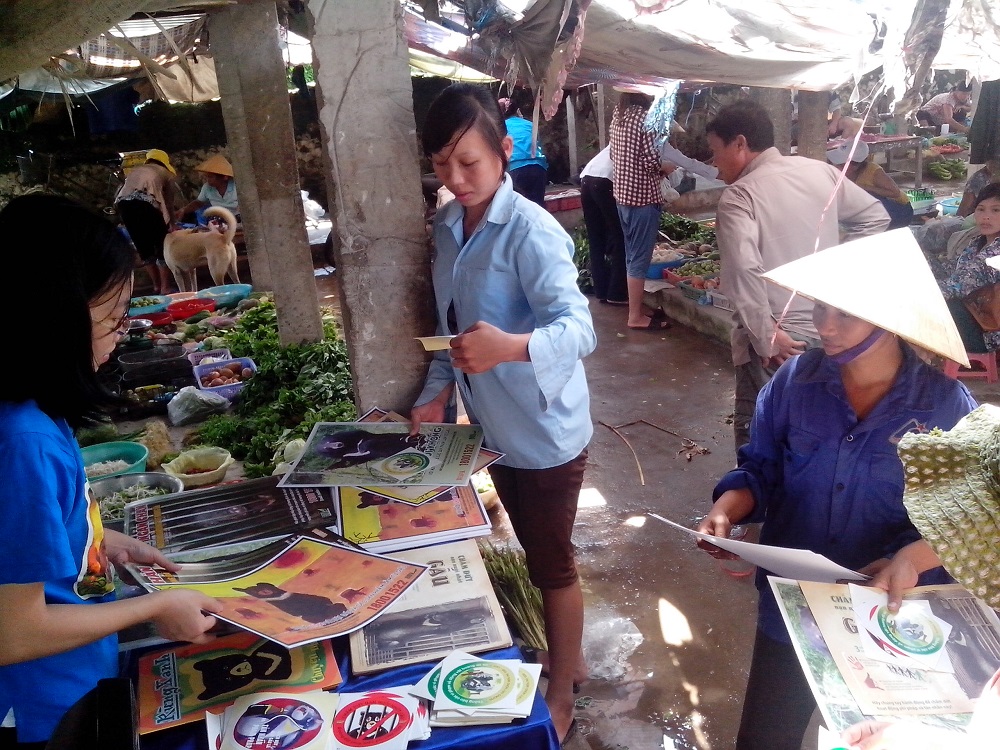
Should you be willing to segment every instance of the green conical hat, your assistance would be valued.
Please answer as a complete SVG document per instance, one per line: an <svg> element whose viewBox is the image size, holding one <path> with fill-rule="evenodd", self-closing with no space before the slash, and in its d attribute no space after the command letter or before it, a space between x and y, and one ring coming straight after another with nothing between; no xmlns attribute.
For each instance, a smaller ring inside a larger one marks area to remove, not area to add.
<svg viewBox="0 0 1000 750"><path fill-rule="evenodd" d="M995 608L1000 607L1000 408L987 404L978 408L961 420L951 431L944 433L906 433L899 442L898 451L904 467L905 484L903 501L913 524L938 555L947 571L966 588Z"/></svg>
<svg viewBox="0 0 1000 750"><path fill-rule="evenodd" d="M763 274L764 278L810 299L823 303L892 333L913 344L969 367L966 351L951 314L923 254L909 229L902 229L866 237L826 249L785 264Z"/></svg>

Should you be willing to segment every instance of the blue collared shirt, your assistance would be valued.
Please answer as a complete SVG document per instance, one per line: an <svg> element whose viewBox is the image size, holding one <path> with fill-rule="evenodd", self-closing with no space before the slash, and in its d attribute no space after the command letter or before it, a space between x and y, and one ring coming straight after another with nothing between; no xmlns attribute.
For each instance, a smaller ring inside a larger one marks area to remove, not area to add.
<svg viewBox="0 0 1000 750"><path fill-rule="evenodd" d="M502 463L517 468L542 469L560 465L577 457L589 442L593 429L589 411L589 395L582 359L595 349L596 339L588 304L578 287L572 240L548 212L513 191L511 178L506 174L479 227L463 245L464 208L455 200L439 210L434 227L435 252L432 267L439 335L459 333L481 320L511 334L531 333L528 348L530 362L505 362L484 373L467 376L452 366L448 351L435 353L418 405L433 399L452 381L457 384L471 421L483 425L486 446L507 454ZM456 328L448 331L448 309L453 303Z"/></svg>
<svg viewBox="0 0 1000 750"><path fill-rule="evenodd" d="M896 445L905 432L950 428L978 405L965 386L920 361L908 346L904 346L904 362L892 387L866 418L859 421L846 397L838 366L818 348L787 361L760 393L751 427L751 441L738 452L738 468L725 475L713 491L714 499L729 489L749 488L757 504L746 522L763 522L760 541L770 545L811 550L853 570L892 554L920 537L902 503L904 480ZM763 571L758 571L757 586L760 591L759 628L776 641L790 641Z"/></svg>

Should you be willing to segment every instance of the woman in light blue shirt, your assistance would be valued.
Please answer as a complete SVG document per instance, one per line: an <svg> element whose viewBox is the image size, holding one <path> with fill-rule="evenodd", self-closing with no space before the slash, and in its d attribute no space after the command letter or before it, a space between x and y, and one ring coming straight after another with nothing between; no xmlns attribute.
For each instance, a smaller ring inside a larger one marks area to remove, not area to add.
<svg viewBox="0 0 1000 750"><path fill-rule="evenodd" d="M574 561L571 535L592 427L587 384L581 359L595 349L596 340L587 302L577 286L571 239L547 211L514 192L511 179L505 172L513 146L497 106L487 89L456 83L443 91L429 109L422 142L437 175L456 198L441 209L435 218L433 274L439 334L453 336L450 351L435 355L423 390L411 412L414 432L422 422L443 422L457 386L471 421L482 425L487 446L506 455L489 470L525 555L531 580L542 592L548 648L549 685L545 697L560 741L571 732L574 684L588 677L581 650L583 615L582 595Z"/></svg>

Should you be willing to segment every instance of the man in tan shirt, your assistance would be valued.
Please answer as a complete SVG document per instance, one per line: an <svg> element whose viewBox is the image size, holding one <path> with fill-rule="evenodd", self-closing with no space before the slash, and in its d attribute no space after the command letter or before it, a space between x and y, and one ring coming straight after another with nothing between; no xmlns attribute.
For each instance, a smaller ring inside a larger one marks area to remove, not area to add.
<svg viewBox="0 0 1000 750"><path fill-rule="evenodd" d="M783 155L774 147L773 124L764 108L748 99L724 107L707 127L707 137L720 178L729 185L723 192L717 210L717 235L721 261L721 291L732 301L736 326L732 334L732 354L736 372L734 428L737 449L747 442L757 394L782 362L819 342L811 319L812 303L765 282L760 274L803 256L849 240L885 231L890 219L879 201L824 162L801 157Z"/></svg>

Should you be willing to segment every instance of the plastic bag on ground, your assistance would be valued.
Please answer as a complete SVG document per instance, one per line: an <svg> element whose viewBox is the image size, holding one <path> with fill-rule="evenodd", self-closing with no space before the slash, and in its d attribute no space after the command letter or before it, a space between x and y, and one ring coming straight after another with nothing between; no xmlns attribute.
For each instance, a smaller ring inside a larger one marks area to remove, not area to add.
<svg viewBox="0 0 1000 750"><path fill-rule="evenodd" d="M224 396L200 390L193 386L186 386L179 391L168 404L168 415L172 424L176 426L180 426L202 421L213 415L223 413L229 408L229 402Z"/></svg>
<svg viewBox="0 0 1000 750"><path fill-rule="evenodd" d="M643 636L632 621L626 618L610 616L592 616L588 613L586 619L586 625L583 646L584 655L591 678L612 679L623 677L627 669L627 660L643 641Z"/></svg>

